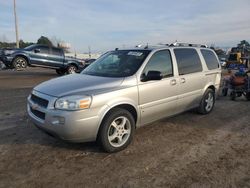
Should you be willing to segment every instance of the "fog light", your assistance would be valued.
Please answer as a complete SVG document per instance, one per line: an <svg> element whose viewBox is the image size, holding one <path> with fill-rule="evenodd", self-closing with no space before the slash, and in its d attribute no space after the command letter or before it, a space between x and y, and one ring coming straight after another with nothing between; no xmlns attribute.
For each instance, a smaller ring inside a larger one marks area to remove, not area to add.
<svg viewBox="0 0 250 188"><path fill-rule="evenodd" d="M63 125L65 122L65 118L60 116L53 116L53 120L52 118L51 122L54 126L55 125Z"/></svg>

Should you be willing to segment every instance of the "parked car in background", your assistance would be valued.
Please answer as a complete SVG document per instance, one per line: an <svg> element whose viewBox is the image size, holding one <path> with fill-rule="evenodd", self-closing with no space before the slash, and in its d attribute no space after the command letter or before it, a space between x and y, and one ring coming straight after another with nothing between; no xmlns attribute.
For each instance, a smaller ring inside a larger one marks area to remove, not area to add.
<svg viewBox="0 0 250 188"><path fill-rule="evenodd" d="M2 67L6 67L5 66L1 60L0 58L0 70L4 68ZM3 52L2 48L1 50L0 48L0 57Z"/></svg>
<svg viewBox="0 0 250 188"><path fill-rule="evenodd" d="M23 69L27 67L28 66L34 66L46 68L55 69L57 73L61 75L66 73L69 74L77 72L79 72L85 68L88 64L85 64L85 62L86 61L75 58L70 57L66 57L63 50L61 48L51 47L44 45L40 45L36 44L27 47L23 49L4 49L0 55L0 59L8 68Z"/></svg>
<svg viewBox="0 0 250 188"><path fill-rule="evenodd" d="M219 59L221 67L226 67L226 57L219 57Z"/></svg>
<svg viewBox="0 0 250 188"><path fill-rule="evenodd" d="M82 142L98 140L105 151L110 152L120 151L128 146L132 139L136 128L143 126L157 120L177 114L192 109L196 108L199 113L204 114L210 113L213 109L217 93L219 89L221 76L221 69L218 58L214 51L204 47L178 46L173 46L150 47L111 51L103 55L79 74L70 75L44 82L34 88L28 99L27 109L29 116L36 126L52 135L71 142Z"/></svg>

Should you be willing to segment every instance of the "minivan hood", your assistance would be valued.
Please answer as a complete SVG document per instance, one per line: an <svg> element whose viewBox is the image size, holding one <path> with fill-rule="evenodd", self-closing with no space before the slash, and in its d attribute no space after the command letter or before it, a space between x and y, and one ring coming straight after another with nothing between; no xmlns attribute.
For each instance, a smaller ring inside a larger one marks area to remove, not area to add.
<svg viewBox="0 0 250 188"><path fill-rule="evenodd" d="M108 89L113 89L120 86L125 78L118 78L102 77L83 74L71 74L73 75L69 75L53 79L42 83L35 87L34 90L52 96L56 97L60 97L70 95L91 95L95 93L95 91L107 90Z"/></svg>

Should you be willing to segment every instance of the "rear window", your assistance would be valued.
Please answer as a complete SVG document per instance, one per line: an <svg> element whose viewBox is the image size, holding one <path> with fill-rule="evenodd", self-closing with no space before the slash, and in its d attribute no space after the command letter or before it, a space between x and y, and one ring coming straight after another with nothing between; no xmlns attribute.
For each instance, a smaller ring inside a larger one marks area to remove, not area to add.
<svg viewBox="0 0 250 188"><path fill-rule="evenodd" d="M200 59L198 54L196 50L191 48L190 49L186 48L182 48L178 49L174 49L174 51L176 58L178 67L179 75L181 75L193 73L202 71L202 67Z"/></svg>
<svg viewBox="0 0 250 188"><path fill-rule="evenodd" d="M52 54L58 56L62 56L63 54L62 55L62 50L54 48L52 48Z"/></svg>
<svg viewBox="0 0 250 188"><path fill-rule="evenodd" d="M207 66L209 70L215 69L219 68L219 64L217 59L215 55L212 51L208 50L206 50L202 49L201 52L205 60Z"/></svg>

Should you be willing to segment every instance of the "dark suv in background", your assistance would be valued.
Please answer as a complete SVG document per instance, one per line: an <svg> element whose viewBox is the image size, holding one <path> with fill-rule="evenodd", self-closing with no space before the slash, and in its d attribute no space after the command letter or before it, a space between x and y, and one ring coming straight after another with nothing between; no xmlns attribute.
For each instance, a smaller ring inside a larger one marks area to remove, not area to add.
<svg viewBox="0 0 250 188"><path fill-rule="evenodd" d="M16 69L25 68L28 66L35 66L47 68L55 69L57 73L61 75L66 73L70 74L72 73L79 72L85 68L90 63L83 60L71 57L66 57L63 50L64 49L42 45L35 44L22 49L5 49L1 51L0 56L0 60L4 63L7 68L14 68Z"/></svg>

